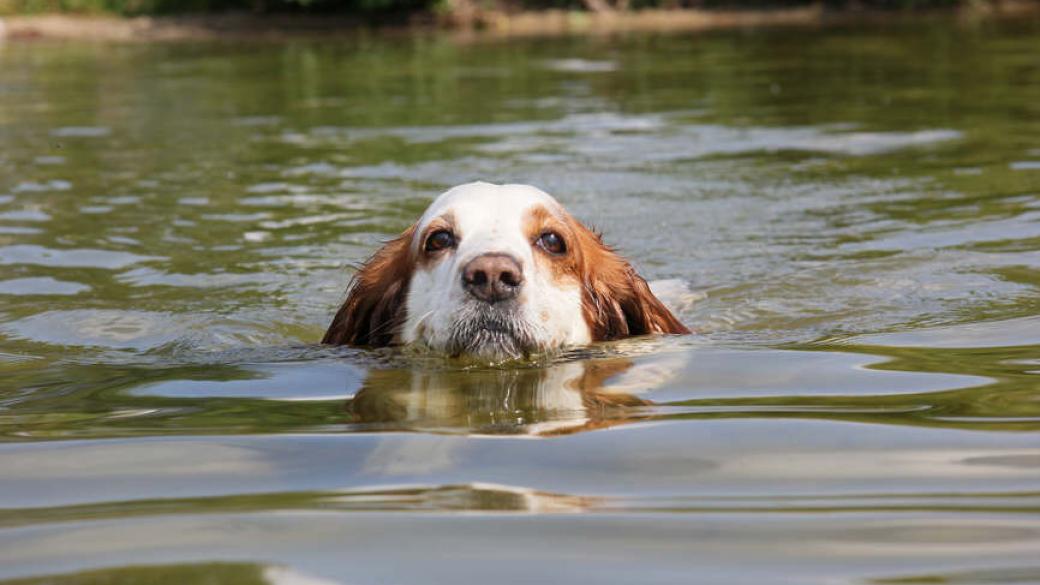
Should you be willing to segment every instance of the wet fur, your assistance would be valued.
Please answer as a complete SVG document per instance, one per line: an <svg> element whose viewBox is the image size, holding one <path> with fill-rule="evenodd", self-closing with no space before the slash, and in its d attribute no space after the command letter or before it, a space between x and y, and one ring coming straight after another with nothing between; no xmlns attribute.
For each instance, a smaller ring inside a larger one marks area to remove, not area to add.
<svg viewBox="0 0 1040 585"><path fill-rule="evenodd" d="M552 262L551 269L561 284L577 284L581 292L581 310L592 341L605 341L646 334L686 334L691 332L654 295L645 281L628 262L603 242L600 236L561 209L556 214L544 208L536 208L532 213L530 230L544 229L543 223L549 221L567 234L571 253L564 257L545 261ZM327 344L378 347L399 344L401 330L407 318L406 309L411 279L420 259L415 244L417 225L413 225L399 236L386 244L362 266L352 280L346 300L336 314L321 342ZM527 325L497 307L473 307L465 304L456 314L447 349L449 354L476 353L479 348L491 348L500 357L522 357L533 344L534 335Z"/></svg>
<svg viewBox="0 0 1040 585"><path fill-rule="evenodd" d="M582 308L594 341L608 341L633 336L653 334L689 334L690 332L652 292L646 282L625 259L604 243L600 234L594 232L573 218L569 216L577 241L574 271L578 276L582 289Z"/></svg>
<svg viewBox="0 0 1040 585"><path fill-rule="evenodd" d="M504 310L497 307L483 307L472 303L465 306L461 312L456 315L456 323L449 338L448 354L456 357L465 354L477 354L482 349L491 349L491 353L500 358L524 358L528 352L527 348L534 344L534 339L529 330L513 311Z"/></svg>
<svg viewBox="0 0 1040 585"><path fill-rule="evenodd" d="M411 226L395 239L387 243L360 267L348 287L347 298L334 317L322 340L323 344L382 347L394 344L404 319L404 307L408 292L410 278L414 263L410 249L415 226Z"/></svg>

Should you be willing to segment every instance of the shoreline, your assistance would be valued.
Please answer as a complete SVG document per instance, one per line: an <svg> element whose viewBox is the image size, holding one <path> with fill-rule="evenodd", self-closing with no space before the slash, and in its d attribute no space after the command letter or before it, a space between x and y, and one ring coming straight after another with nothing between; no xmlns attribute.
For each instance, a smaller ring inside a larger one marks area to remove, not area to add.
<svg viewBox="0 0 1040 585"><path fill-rule="evenodd" d="M847 9L829 10L818 4L805 7L743 10L665 9L599 12L549 10L512 13L489 11L466 15L465 20L422 16L402 24L371 24L355 17L336 15L259 15L239 13L171 16L138 16L132 17L55 14L0 16L0 40L14 41L39 39L132 42L219 40L274 40L347 36L361 31L398 33L405 32L449 32L468 38L496 38L651 32L699 31L752 28L814 27L857 24L892 24L942 18L971 22L1026 17L1040 18L1040 2L1033 0L1001 0L990 4L969 3L955 8L893 11Z"/></svg>

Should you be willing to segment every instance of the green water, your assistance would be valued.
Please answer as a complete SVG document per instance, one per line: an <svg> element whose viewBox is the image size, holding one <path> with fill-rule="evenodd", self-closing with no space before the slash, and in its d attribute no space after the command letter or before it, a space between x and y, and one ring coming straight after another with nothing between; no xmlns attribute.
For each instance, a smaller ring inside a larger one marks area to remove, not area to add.
<svg viewBox="0 0 1040 585"><path fill-rule="evenodd" d="M7 583L862 583L1034 583L1040 576L1040 22L999 24L936 23L888 28L466 42L432 36L246 44L123 45L23 42L0 45L0 582ZM695 294L677 313L699 334L688 338L636 341L583 349L550 361L481 370L431 358L317 346L354 266L449 186L476 179L533 183L552 193L629 257L647 278L685 282ZM629 407L583 399L578 387L627 393Z"/></svg>

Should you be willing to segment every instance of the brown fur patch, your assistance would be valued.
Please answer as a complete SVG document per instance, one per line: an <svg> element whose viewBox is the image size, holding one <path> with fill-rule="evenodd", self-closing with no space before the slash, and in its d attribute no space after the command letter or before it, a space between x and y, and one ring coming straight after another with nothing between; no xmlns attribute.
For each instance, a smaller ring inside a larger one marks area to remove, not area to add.
<svg viewBox="0 0 1040 585"><path fill-rule="evenodd" d="M366 262L354 276L348 289L347 298L336 314L322 340L326 344L382 347L393 344L405 319L405 307L410 279L416 262L411 251L412 238L417 227L413 225L396 238L387 243Z"/></svg>
<svg viewBox="0 0 1040 585"><path fill-rule="evenodd" d="M594 341L603 341L644 334L687 334L691 332L653 294L645 281L626 260L603 242L600 236L562 209L554 213L541 205L531 210L524 223L524 231L533 243L545 231L554 231L564 238L567 249L564 255L555 256L536 249L536 263L549 269L558 285L578 283L582 290L582 309Z"/></svg>

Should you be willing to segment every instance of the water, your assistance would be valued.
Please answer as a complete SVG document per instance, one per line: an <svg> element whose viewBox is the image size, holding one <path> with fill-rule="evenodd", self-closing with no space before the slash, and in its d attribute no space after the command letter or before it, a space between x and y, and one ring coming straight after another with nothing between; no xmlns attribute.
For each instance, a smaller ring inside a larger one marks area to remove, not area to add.
<svg viewBox="0 0 1040 585"><path fill-rule="evenodd" d="M436 37L246 44L117 45L31 42L0 45L0 578L5 583L649 583L1040 583L1040 47L1037 23L964 24L938 23L883 28L469 42ZM487 369L413 356L317 346L354 265L414 219L438 192L474 178L534 183L551 192L633 260L646 277L688 283L693 301L678 311L698 336L600 345L542 362Z"/></svg>

